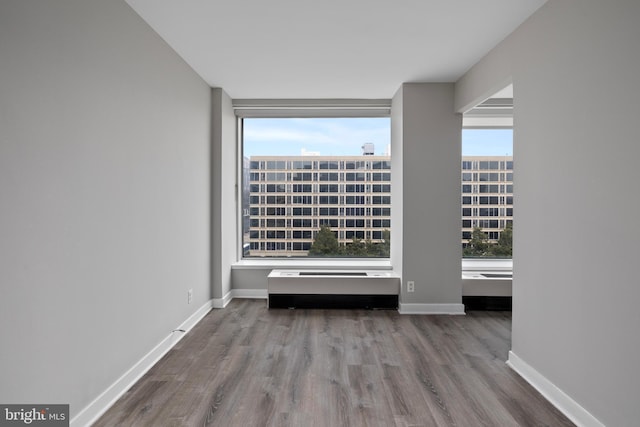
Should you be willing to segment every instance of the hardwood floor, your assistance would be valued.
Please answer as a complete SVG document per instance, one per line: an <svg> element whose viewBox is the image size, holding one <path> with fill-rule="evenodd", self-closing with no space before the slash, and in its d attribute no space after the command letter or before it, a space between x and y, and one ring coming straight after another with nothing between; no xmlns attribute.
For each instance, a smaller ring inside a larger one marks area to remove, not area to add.
<svg viewBox="0 0 640 427"><path fill-rule="evenodd" d="M117 402L94 426L465 426L573 426L568 420L522 379L505 365L510 344L510 312L470 312L465 316L425 316L399 315L396 311L332 310L268 310L264 300L233 300L227 308L212 311L173 349Z"/></svg>

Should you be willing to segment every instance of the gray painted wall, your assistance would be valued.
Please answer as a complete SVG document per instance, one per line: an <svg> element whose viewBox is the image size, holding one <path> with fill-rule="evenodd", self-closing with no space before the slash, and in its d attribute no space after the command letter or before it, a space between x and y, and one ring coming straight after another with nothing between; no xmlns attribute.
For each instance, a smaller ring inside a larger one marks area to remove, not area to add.
<svg viewBox="0 0 640 427"><path fill-rule="evenodd" d="M0 3L0 257L0 321L1 325L0 403L70 403L73 417L211 297L209 270L209 199L210 89L124 2L72 0L42 1L5 0ZM187 289L194 288L194 303L187 305Z"/></svg>
<svg viewBox="0 0 640 427"><path fill-rule="evenodd" d="M401 87L402 95L394 97L394 108L399 101L402 105L401 120L402 131L393 134L401 139L392 141L392 149L402 157L402 193L402 263L403 292L401 297L402 303L443 304L461 304L460 190L461 140L462 116L454 112L454 85L447 83L406 83ZM406 293L406 283L410 280L415 281L415 293Z"/></svg>
<svg viewBox="0 0 640 427"><path fill-rule="evenodd" d="M403 108L404 104L403 100L404 86L401 86L392 99L391 118L391 153L392 165L391 174L392 196L391 236L390 259L394 270L401 278L401 293L400 300L402 303L402 293L405 288L402 273L403 235L404 237L403 222L404 203L403 180L403 126Z"/></svg>
<svg viewBox="0 0 640 427"><path fill-rule="evenodd" d="M232 277L233 289L267 290L268 286L268 276L272 269L273 268L258 268L254 269L233 269L231 273Z"/></svg>
<svg viewBox="0 0 640 427"><path fill-rule="evenodd" d="M231 98L220 88L212 88L212 156L211 160L212 170L212 259L211 266L213 297L217 299L223 298L231 289L231 264L237 260L236 205L236 142L236 118L233 108Z"/></svg>
<svg viewBox="0 0 640 427"><path fill-rule="evenodd" d="M640 349L640 312L637 307L640 296L640 289L635 258L640 239L638 185L640 181L638 130L637 122L640 115L640 3L636 1L556 0L547 4L468 73L457 85L456 105L462 109L483 93L499 84L509 72L514 82L515 106L514 154L516 164L515 189L513 311L513 352L539 372L607 426L635 426L640 416L640 370L638 364Z"/></svg>

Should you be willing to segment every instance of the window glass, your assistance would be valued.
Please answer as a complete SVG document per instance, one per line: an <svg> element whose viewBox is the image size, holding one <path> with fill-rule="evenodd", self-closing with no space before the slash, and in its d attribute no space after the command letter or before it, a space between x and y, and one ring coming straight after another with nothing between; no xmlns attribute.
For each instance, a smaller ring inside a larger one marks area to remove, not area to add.
<svg viewBox="0 0 640 427"><path fill-rule="evenodd" d="M461 180L464 183L461 190L462 220L462 242L463 257L491 257L510 258L513 217L513 184L513 133L511 129L464 129L462 139ZM469 192L480 196L468 196ZM468 172L472 170L478 170L478 172Z"/></svg>
<svg viewBox="0 0 640 427"><path fill-rule="evenodd" d="M242 236L245 257L295 257L318 256L338 257L363 256L388 257L390 244L391 187L390 118L320 118L288 119L242 118L243 191L241 212L245 214ZM364 152L364 144L374 147L374 155Z"/></svg>

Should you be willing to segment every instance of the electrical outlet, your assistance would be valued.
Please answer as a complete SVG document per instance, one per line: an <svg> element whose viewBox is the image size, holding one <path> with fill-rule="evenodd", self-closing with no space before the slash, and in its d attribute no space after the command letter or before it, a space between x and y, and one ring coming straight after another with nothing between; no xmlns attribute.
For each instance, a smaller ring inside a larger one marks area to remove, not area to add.
<svg viewBox="0 0 640 427"><path fill-rule="evenodd" d="M414 292L415 290L415 282L413 281L408 281L407 284L407 292Z"/></svg>
<svg viewBox="0 0 640 427"><path fill-rule="evenodd" d="M188 304L191 304L193 297L193 289L189 289L188 292Z"/></svg>

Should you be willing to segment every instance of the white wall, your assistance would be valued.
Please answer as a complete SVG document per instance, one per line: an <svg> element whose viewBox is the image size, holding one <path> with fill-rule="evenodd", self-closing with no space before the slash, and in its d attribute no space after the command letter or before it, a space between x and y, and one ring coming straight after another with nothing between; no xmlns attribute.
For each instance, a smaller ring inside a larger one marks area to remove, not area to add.
<svg viewBox="0 0 640 427"><path fill-rule="evenodd" d="M565 393L588 413L607 426L635 426L640 416L640 370L638 364L640 349L640 312L637 307L640 296L640 289L635 258L640 240L638 185L640 181L638 130L637 122L640 115L640 3L636 1L557 0L549 2L457 83L456 106L463 109L482 93L499 84L509 72L514 84L515 105L514 132L515 186L513 316L512 352Z"/></svg>
<svg viewBox="0 0 640 427"><path fill-rule="evenodd" d="M74 0L42 1L5 0L0 3L0 315L1 330L0 403L70 403L72 417L211 298L209 271L209 199L210 89L124 2ZM187 289L194 288L194 303L187 305Z"/></svg>
<svg viewBox="0 0 640 427"><path fill-rule="evenodd" d="M393 160L401 155L402 193L402 265L403 291L401 298L403 304L461 304L461 277L460 208L461 138L462 116L454 112L454 85L446 83L404 83L401 89L403 94L394 96L394 108L401 102L401 129L393 135L400 140L392 140ZM415 293L406 293L406 284L408 280L415 281ZM398 182L394 174L394 186ZM394 262L398 258L394 252Z"/></svg>

